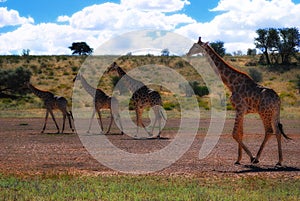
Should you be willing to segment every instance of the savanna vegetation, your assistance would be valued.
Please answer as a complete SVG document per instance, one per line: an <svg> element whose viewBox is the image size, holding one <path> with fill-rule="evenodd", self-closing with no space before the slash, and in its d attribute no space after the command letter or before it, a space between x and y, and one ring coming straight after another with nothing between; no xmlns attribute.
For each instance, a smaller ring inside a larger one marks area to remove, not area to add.
<svg viewBox="0 0 300 201"><path fill-rule="evenodd" d="M6 175L0 174L0 197L4 200L242 200L299 200L300 196L299 191L300 186L299 178L288 178L261 176L247 176L243 177L235 176L208 177L160 176L130 176L126 175L102 176L71 175L67 173L59 175L43 175L31 176ZM51 91L58 95L62 95L68 98L70 104L73 90L73 79L88 56L28 56L0 56L0 71L5 74L1 79L10 74L14 80L19 80L21 84L24 80L19 77L29 78L33 84L42 89ZM293 59L293 64L285 65L280 64L268 65L259 64L260 55L232 56L225 55L224 59L234 66L242 71L247 72L258 82L277 91L282 99L282 115L286 118L299 118L300 98L299 94L300 72L299 61ZM118 58L117 62L127 71L139 66L153 64L167 66L175 70L187 79L194 90L204 94L196 96L202 109L209 109L209 96L205 88L205 84L198 73L187 62L179 57L157 57L149 55L147 56L127 56ZM42 102L34 95L25 91L6 91L2 93L12 95L0 97L1 117L14 116L22 117L23 111L31 117L44 116L44 112L42 108ZM167 89L154 86L153 87L161 92L164 102L164 108L168 111L175 111L180 109L175 97ZM105 74L99 82L99 86L110 95L116 81L115 74ZM190 91L185 91L182 85L182 96L189 96ZM0 86L4 89L7 82L1 81ZM226 108L231 109L230 103Z"/></svg>
<svg viewBox="0 0 300 201"><path fill-rule="evenodd" d="M6 116L11 111L23 109L29 110L33 109L37 110L42 107L42 102L35 96L24 89L22 85L29 78L34 85L42 89L50 91L58 95L64 95L69 101L71 105L71 100L73 88L73 79L88 57L86 56L31 56L0 56L1 81L0 86L1 91L0 106L2 112L1 116ZM227 56L223 58L232 65L242 71L248 73L254 80L267 87L273 88L281 96L283 114L290 117L295 117L299 112L300 99L299 94L299 82L300 72L299 61L293 58L292 63L284 65L283 64L263 65L259 63L261 55L235 56ZM186 79L194 91L199 102L199 106L203 109L210 109L209 91L201 77L191 65L185 60L180 57L170 56L154 56L148 55L146 56L125 56L117 58L117 62L127 71L140 66L152 64L166 66L176 71ZM166 110L179 110L179 104L173 94L167 88L156 86L152 86L162 94L164 102L164 106ZM110 74L104 73L101 79L98 86L108 94L112 93L113 87L117 81L116 74ZM191 96L191 91L185 90L185 85L181 85L182 96ZM15 90L11 90L6 86L10 84L15 87ZM232 109L230 103L227 103L227 109ZM101 59L110 56L103 56ZM227 96L230 96L228 91Z"/></svg>

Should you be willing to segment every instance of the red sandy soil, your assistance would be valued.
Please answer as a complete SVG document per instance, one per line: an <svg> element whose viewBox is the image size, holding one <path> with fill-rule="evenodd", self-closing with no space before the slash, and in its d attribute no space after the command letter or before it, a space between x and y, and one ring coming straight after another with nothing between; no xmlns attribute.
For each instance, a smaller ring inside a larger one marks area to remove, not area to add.
<svg viewBox="0 0 300 201"><path fill-rule="evenodd" d="M43 122L43 118L0 118L0 173L5 174L30 175L43 174L58 174L62 173L75 174L121 174L101 164L90 155L81 142L80 138L76 133L72 133L68 127L65 134L55 134L56 131L51 119L49 119L46 133L40 134ZM231 135L233 124L233 119L227 119L224 130L217 144L209 155L205 159L199 160L199 151L209 124L209 120L207 119L200 122L200 128L190 148L181 158L171 165L163 169L151 174L164 175L185 175L204 176L233 175L237 176L250 175L265 175L271 177L295 177L300 178L300 132L298 120L284 120L285 131L294 141L282 140L283 158L284 156L282 167L274 167L278 159L277 146L277 142L274 135L267 144L261 156L259 164L252 165L247 155L243 152L243 158L240 165L234 165L237 155L237 144L233 139ZM161 135L164 139L138 140L134 139L127 135L120 135L116 127L114 127L111 134L106 137L116 146L129 152L142 153L152 152L160 149L172 142L177 131L179 120L173 119L169 119L167 124ZM245 128L244 141L249 148L255 156L264 137L263 133L264 129L260 120L253 118L245 121ZM62 119L57 119L60 123ZM104 122L108 122L107 118Z"/></svg>

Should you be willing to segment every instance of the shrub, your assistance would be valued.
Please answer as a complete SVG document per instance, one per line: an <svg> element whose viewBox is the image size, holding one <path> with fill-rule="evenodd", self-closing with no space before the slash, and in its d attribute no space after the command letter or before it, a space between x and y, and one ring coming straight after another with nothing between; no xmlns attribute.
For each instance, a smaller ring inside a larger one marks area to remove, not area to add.
<svg viewBox="0 0 300 201"><path fill-rule="evenodd" d="M12 95L19 94L24 94L28 92L28 90L24 90L24 83L29 81L32 74L28 69L24 69L23 67L19 67L14 70L8 69L9 70L1 69L0 70L0 93L2 94L4 93Z"/></svg>
<svg viewBox="0 0 300 201"><path fill-rule="evenodd" d="M261 82L262 80L262 73L257 70L252 68L252 69L249 70L249 74L252 79L256 82Z"/></svg>
<svg viewBox="0 0 300 201"><path fill-rule="evenodd" d="M166 102L163 104L163 108L166 110L171 110L177 107L178 107L178 105L174 103L170 102Z"/></svg>

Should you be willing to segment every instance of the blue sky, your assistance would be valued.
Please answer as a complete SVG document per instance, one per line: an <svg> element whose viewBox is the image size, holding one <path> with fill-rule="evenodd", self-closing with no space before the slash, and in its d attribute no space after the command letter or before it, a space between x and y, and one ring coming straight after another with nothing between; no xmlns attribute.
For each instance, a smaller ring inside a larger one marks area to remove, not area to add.
<svg viewBox="0 0 300 201"><path fill-rule="evenodd" d="M23 49L30 49L32 54L70 54L68 47L73 41L85 41L93 48L115 36L134 30L153 29L165 30L180 34L195 41L200 34L206 41L214 41L219 40L224 41L227 52L241 50L245 52L248 48L253 48L253 41L256 29L270 27L300 27L300 0L185 0L114 0L110 1L96 0L54 0L48 1L38 0L0 0L0 54L20 54Z"/></svg>

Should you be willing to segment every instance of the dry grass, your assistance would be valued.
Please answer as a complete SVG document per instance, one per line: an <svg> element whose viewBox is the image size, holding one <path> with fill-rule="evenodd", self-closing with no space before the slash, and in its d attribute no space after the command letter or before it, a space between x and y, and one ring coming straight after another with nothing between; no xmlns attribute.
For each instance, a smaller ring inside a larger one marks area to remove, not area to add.
<svg viewBox="0 0 300 201"><path fill-rule="evenodd" d="M69 101L70 106L73 89L73 79L76 75L78 71L83 69L83 64L95 66L95 68L90 70L92 74L96 74L99 69L104 67L99 65L99 61L110 59L109 56L102 56L87 60L85 56L30 56L26 57L18 56L1 56L0 67L5 69L12 68L16 68L21 66L30 69L33 74L31 81L35 86L44 90L48 90L58 95L65 96ZM257 61L259 57L242 56L236 57L225 57L225 60L235 67L244 72L249 72L249 68L254 68L262 74L263 80L261 84L267 87L273 88L280 95L282 100L283 114L289 116L297 116L300 103L300 97L296 85L297 75L300 75L300 70L299 66L293 68L285 71L283 66L277 70L272 70L272 67L259 66L253 67L248 67L244 65L250 61ZM188 81L197 81L204 84L203 80L191 65L180 57L166 57L144 56L126 56L117 58L117 63L123 67L127 71L142 66L152 64L170 67L176 71ZM30 93L25 99L15 100L0 100L0 109L37 108L43 107L41 101ZM112 77L117 75L104 73L97 85L108 94L112 95ZM168 105L179 105L175 96L166 89L154 86L154 89L159 90ZM207 107L207 105L202 106Z"/></svg>

